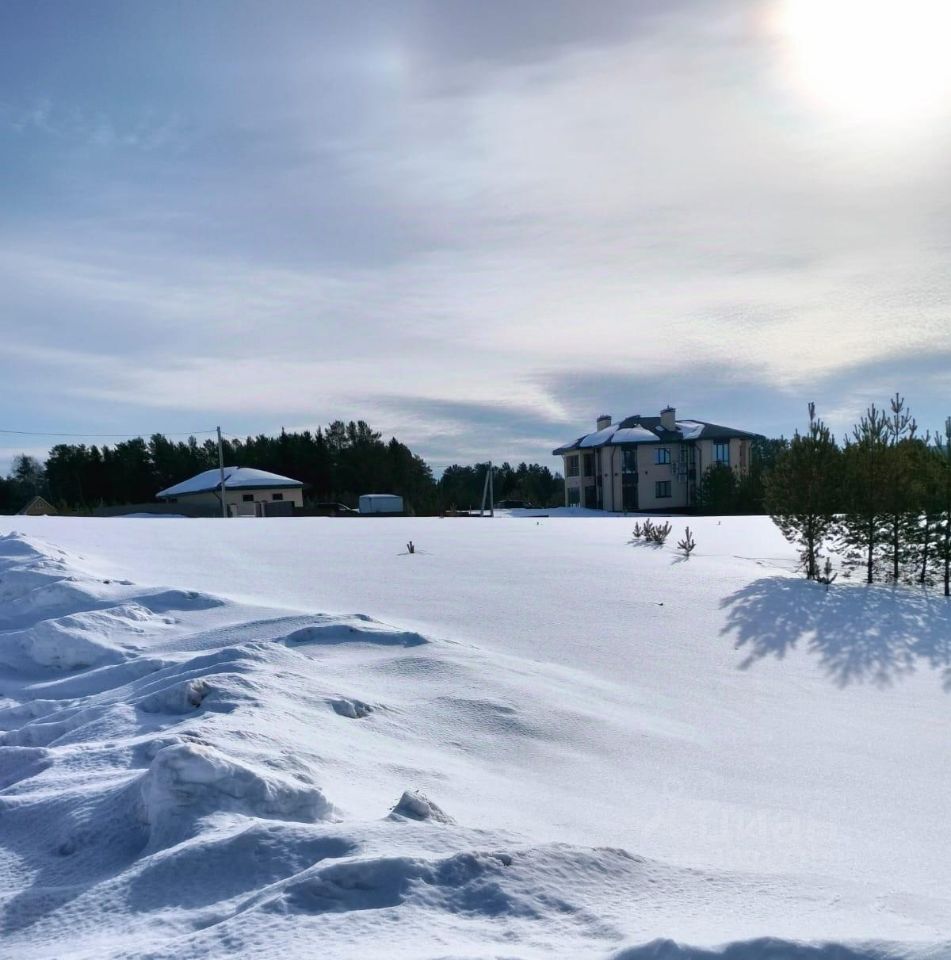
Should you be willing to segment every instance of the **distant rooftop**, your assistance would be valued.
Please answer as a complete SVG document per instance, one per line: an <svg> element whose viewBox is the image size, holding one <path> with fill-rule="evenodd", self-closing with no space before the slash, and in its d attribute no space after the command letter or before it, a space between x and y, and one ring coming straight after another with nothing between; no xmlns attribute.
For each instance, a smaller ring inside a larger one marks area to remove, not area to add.
<svg viewBox="0 0 951 960"><path fill-rule="evenodd" d="M266 471L243 467L225 467L225 489L230 490L246 490L271 488L304 487L302 482ZM221 485L220 471L216 468L201 472L193 477L163 490L156 494L157 498L175 497L190 494L218 491Z"/></svg>
<svg viewBox="0 0 951 960"><path fill-rule="evenodd" d="M585 435L554 450L553 455L560 455L576 450L646 443L666 443L705 439L724 440L732 438L754 439L757 435L740 429L697 420L675 420L673 430L664 427L661 417L645 417L634 415L602 429Z"/></svg>

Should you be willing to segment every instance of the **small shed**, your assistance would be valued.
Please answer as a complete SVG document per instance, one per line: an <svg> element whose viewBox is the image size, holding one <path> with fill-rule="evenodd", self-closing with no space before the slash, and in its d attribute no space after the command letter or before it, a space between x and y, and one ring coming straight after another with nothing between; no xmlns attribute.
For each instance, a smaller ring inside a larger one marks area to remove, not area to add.
<svg viewBox="0 0 951 960"><path fill-rule="evenodd" d="M294 509L303 507L303 482L258 469L242 467L225 467L224 493L229 516L255 516L292 515ZM179 503L190 506L214 506L221 512L221 472L217 469L211 469L156 493L156 498L171 503Z"/></svg>
<svg viewBox="0 0 951 960"><path fill-rule="evenodd" d="M18 515L34 516L49 515L57 515L57 510L46 500L40 496L34 496L25 506L18 511Z"/></svg>
<svg viewBox="0 0 951 960"><path fill-rule="evenodd" d="M359 496L359 514L400 514L405 510L402 496L391 494L368 494Z"/></svg>

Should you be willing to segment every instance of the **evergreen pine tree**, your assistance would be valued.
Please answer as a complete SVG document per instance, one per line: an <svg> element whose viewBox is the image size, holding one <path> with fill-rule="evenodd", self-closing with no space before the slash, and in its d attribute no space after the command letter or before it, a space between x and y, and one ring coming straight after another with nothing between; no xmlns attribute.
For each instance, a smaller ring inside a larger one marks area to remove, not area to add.
<svg viewBox="0 0 951 960"><path fill-rule="evenodd" d="M934 450L936 457L935 462L937 477L935 511L934 563L942 580L945 597L951 596L951 417L947 418L945 426L945 438L943 442L939 436L935 440Z"/></svg>
<svg viewBox="0 0 951 960"><path fill-rule="evenodd" d="M886 415L872 404L855 427L851 438L847 439L843 455L843 479L844 509L839 528L840 542L846 553L846 561L852 566L865 566L867 583L873 583L885 536L884 527L887 509L886 487L888 480L888 427Z"/></svg>
<svg viewBox="0 0 951 960"><path fill-rule="evenodd" d="M940 534L943 501L943 474L944 460L940 453L940 446L932 445L929 435L916 440L907 452L911 457L915 488L917 512L909 520L910 560L914 565L914 579L921 585L932 582L935 573L937 541Z"/></svg>
<svg viewBox="0 0 951 960"><path fill-rule="evenodd" d="M888 577L893 582L898 582L904 568L913 558L919 534L919 519L922 503L921 477L916 468L918 445L914 438L917 428L915 421L898 392L890 401L891 414L885 419L887 444L884 456L884 483L881 491L884 511L881 550Z"/></svg>
<svg viewBox="0 0 951 960"><path fill-rule="evenodd" d="M717 463L708 467L703 474L697 490L697 507L699 512L708 515L728 515L736 512L737 478L732 468L725 464Z"/></svg>
<svg viewBox="0 0 951 960"><path fill-rule="evenodd" d="M816 417L815 404L809 402L809 427L805 436L796 431L788 447L779 454L766 483L766 502L771 517L788 541L799 546L801 564L809 580L819 576L819 556L824 543L834 532L841 455L833 437L824 423Z"/></svg>

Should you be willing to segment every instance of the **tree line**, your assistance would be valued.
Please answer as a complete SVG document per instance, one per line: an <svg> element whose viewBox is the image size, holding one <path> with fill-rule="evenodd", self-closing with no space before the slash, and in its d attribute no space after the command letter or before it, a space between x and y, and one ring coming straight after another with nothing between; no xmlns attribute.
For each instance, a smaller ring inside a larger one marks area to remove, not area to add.
<svg viewBox="0 0 951 960"><path fill-rule="evenodd" d="M479 505L487 464L448 467L437 482L428 463L395 438L386 441L363 420L346 422L335 420L325 428L222 441L225 465L252 467L288 476L305 483L306 506L324 502L339 502L355 507L360 493L389 492L401 495L410 510L417 513L437 513L454 507L464 509ZM52 448L44 465L29 455L16 457L9 477L0 480L0 512L15 513L34 495L42 495L61 510L86 511L105 506L153 502L156 492L218 465L218 447L215 439L174 441L159 433L148 439L135 438L107 446L62 443ZM494 469L495 499L521 499L543 507L563 503L562 477L541 465L523 463L514 468L506 463Z"/></svg>
<svg viewBox="0 0 951 960"><path fill-rule="evenodd" d="M804 433L797 432L780 453L766 481L766 506L787 540L798 546L802 568L809 579L820 579L820 560L826 550L834 550L842 557L847 574L858 573L868 582L943 583L945 596L951 595L951 417L942 433L921 435L904 399L896 393L886 411L872 404L840 445L809 403L809 424Z"/></svg>

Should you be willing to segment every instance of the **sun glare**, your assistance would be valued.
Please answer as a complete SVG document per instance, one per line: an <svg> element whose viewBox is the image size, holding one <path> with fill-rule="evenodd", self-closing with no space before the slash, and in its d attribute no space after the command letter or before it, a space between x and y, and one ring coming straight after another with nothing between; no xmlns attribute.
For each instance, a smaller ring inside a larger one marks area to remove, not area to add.
<svg viewBox="0 0 951 960"><path fill-rule="evenodd" d="M774 24L783 39L791 82L806 96L820 106L861 121L915 121L942 111L951 98L951 56L947 50L951 28L951 0L781 0Z"/></svg>

